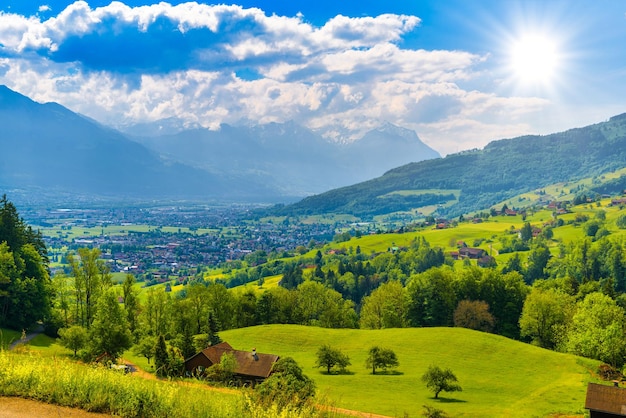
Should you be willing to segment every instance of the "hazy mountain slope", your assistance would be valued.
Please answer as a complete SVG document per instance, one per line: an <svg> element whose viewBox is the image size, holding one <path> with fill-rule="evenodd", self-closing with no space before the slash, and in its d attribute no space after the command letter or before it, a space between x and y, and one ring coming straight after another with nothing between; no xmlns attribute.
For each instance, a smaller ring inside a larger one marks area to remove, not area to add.
<svg viewBox="0 0 626 418"><path fill-rule="evenodd" d="M286 194L302 196L327 190L344 185L352 184L379 176L389 169L410 162L439 157L438 153L423 143L414 132L387 124L370 132L362 138L348 144L331 143L318 134L293 122L248 126L234 126L223 124L219 130L195 129L159 136L133 136L136 140L160 154L181 162L213 172L257 176ZM143 125L147 134L157 131L153 127ZM129 127L129 132L137 133L138 129ZM164 121L165 130L169 130L168 121Z"/></svg>
<svg viewBox="0 0 626 418"><path fill-rule="evenodd" d="M169 198L242 196L259 195L265 188L242 181L233 181L176 163L167 163L145 147L124 137L121 133L101 126L55 103L39 104L5 87L0 85L0 185L5 187L40 188L86 194L118 196L130 196L138 198Z"/></svg>
<svg viewBox="0 0 626 418"><path fill-rule="evenodd" d="M296 214L333 212L338 213L350 213L362 216L418 208L422 202L406 191L420 191L422 197L424 190L434 189L429 198L424 198L427 204L439 203L435 196L447 194L439 190L460 190L461 194L457 203L446 209L440 209L441 214L454 215L482 209L517 194L553 183L597 175L626 166L626 114L611 118L606 122L545 136L528 136L492 142L483 149L450 155L445 158L410 164L393 169L376 179L309 197L282 210L286 213ZM393 195L393 206L388 204L388 194L400 191L405 193Z"/></svg>

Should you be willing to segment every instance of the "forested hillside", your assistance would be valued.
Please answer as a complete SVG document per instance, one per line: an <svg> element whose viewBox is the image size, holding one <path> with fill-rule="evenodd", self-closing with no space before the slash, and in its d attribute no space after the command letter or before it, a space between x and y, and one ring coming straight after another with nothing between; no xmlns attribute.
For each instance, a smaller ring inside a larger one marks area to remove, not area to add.
<svg viewBox="0 0 626 418"><path fill-rule="evenodd" d="M9 327L17 330L21 330L29 327L37 321L48 320L51 312L52 294L51 282L48 271L47 251L41 235L25 224L18 214L14 205L4 196L0 200L0 327Z"/></svg>
<svg viewBox="0 0 626 418"><path fill-rule="evenodd" d="M409 210L435 204L449 204L438 209L437 214L450 217L487 208L512 196L554 183L571 181L586 177L594 177L626 166L626 113L602 123L544 136L526 136L513 139L494 141L481 150L466 151L443 158L409 164L389 171L379 178L309 197L295 204L280 209L280 213L293 215L302 214L345 213L366 218L379 214ZM624 185L618 181L607 186L605 192L617 192ZM451 194L460 190L458 201Z"/></svg>

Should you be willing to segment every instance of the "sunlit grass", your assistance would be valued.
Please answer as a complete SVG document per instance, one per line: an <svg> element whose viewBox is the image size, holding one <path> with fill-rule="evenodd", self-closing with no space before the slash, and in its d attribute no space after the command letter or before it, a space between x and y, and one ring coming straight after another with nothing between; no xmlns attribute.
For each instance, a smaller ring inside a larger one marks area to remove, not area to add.
<svg viewBox="0 0 626 418"><path fill-rule="evenodd" d="M550 351L495 335L482 333L460 328L421 328L374 330L343 330L284 325L278 326L272 325L225 331L219 334L235 348L244 350L254 347L261 352L293 357L315 381L321 394L340 407L393 416L420 416L423 403L445 410L451 416L472 417L501 416L514 417L547 416L553 413L584 414L586 382L590 379L589 371L597 367L598 362ZM419 379L430 364L451 368L458 378L464 391L450 394L442 393L442 401L435 401ZM339 349L349 356L352 364L345 375L328 375L314 367L316 350L325 343ZM389 348L396 352L400 363L398 374L374 375L365 366L367 351L374 344Z"/></svg>

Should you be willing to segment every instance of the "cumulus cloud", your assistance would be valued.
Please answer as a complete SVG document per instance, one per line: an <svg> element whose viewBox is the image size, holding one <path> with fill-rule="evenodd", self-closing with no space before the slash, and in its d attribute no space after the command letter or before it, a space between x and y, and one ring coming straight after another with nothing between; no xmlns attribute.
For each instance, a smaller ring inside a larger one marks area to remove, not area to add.
<svg viewBox="0 0 626 418"><path fill-rule="evenodd" d="M419 30L420 17L394 14L357 18L338 15L319 27L305 22L302 16L267 16L263 10L232 5L209 5L190 2L173 6L167 3L133 7L114 1L110 5L93 9L85 1L77 1L48 19L0 12L0 81L38 101L56 101L108 124L121 125L173 117L214 129L221 124L252 120L262 123L293 120L321 131L329 138L346 141L356 138L383 120L415 129L430 140L432 146L445 153L443 138L454 132L491 126L484 120L495 112L509 115L504 131L520 131L523 126L515 116L535 111L547 103L531 99L512 99L465 90L459 85L478 76L476 67L489 58L463 51L411 49L403 47L402 41L407 34ZM468 135L467 143L477 141Z"/></svg>

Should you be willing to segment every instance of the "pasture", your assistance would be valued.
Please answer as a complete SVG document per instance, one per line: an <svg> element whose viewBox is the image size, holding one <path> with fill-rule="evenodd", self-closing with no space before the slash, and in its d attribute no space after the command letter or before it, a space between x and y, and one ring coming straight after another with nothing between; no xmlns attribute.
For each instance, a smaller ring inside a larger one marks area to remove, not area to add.
<svg viewBox="0 0 626 418"><path fill-rule="evenodd" d="M543 349L499 336L458 328L419 328L374 330L340 329L328 329L290 325L271 325L224 331L220 333L222 339L238 349L245 350L254 347L260 352L292 357L300 364L307 375L315 380L320 397L333 406L390 416L420 416L423 405L432 405L455 417L515 417L546 416L557 413L583 417L586 385L599 362ZM435 400L419 378L431 364L452 368L464 391L440 394L440 400ZM349 355L352 364L348 374L329 375L314 367L317 349L324 344L329 344ZM395 350L400 363L396 373L372 375L365 365L368 348L377 345Z"/></svg>

